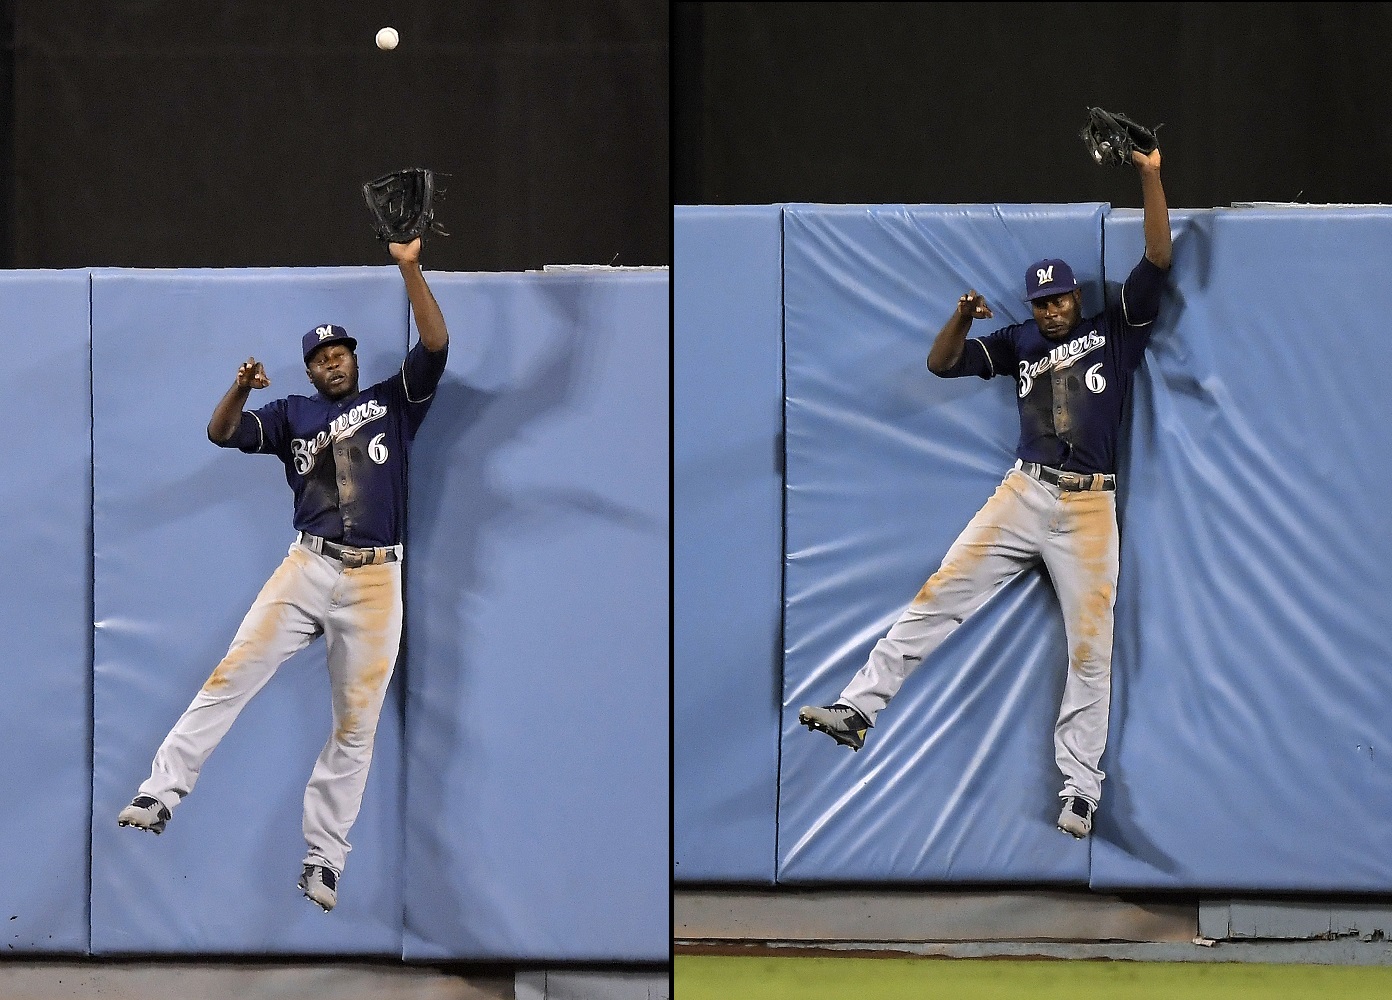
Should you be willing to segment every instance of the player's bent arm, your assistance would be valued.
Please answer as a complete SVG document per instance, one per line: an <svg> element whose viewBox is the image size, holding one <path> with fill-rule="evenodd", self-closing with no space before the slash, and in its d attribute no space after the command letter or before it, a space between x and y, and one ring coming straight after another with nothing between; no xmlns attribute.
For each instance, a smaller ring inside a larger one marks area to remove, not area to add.
<svg viewBox="0 0 1392 1000"><path fill-rule="evenodd" d="M970 328L972 321L955 312L938 334L930 350L927 361L927 365L930 371L940 376L951 369L960 361L964 347L967 332Z"/></svg>
<svg viewBox="0 0 1392 1000"><path fill-rule="evenodd" d="M207 428L208 437L214 444L222 444L228 441L238 429L245 404L252 388L235 383L224 395L215 408Z"/></svg>
<svg viewBox="0 0 1392 1000"><path fill-rule="evenodd" d="M443 315L423 275L418 262L402 260L398 262L403 277L422 345L432 353L442 350L448 345L448 332Z"/></svg>
<svg viewBox="0 0 1392 1000"><path fill-rule="evenodd" d="M955 367L961 359L967 334L975 318L992 318L993 314L984 298L973 289L959 298L956 310L936 336L927 360L928 369L940 377Z"/></svg>

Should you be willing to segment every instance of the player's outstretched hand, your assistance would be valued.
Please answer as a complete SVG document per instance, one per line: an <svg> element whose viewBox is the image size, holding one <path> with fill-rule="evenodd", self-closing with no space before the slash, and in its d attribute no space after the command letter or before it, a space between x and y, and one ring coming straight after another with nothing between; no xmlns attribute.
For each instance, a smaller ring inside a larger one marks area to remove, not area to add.
<svg viewBox="0 0 1392 1000"><path fill-rule="evenodd" d="M960 297L957 306L959 315L965 319L986 319L993 318L993 313L982 295L973 290L969 290L969 292Z"/></svg>
<svg viewBox="0 0 1392 1000"><path fill-rule="evenodd" d="M388 243L389 252L397 263L418 263L422 245L421 237L417 237L409 243L404 244L398 243Z"/></svg>
<svg viewBox="0 0 1392 1000"><path fill-rule="evenodd" d="M263 365L253 357L240 365L236 378L236 385L241 388L255 389L264 388L270 385L270 381L265 372Z"/></svg>
<svg viewBox="0 0 1392 1000"><path fill-rule="evenodd" d="M1161 154L1158 146L1148 154L1135 150L1131 151L1132 164L1139 170L1150 170L1159 171L1161 164Z"/></svg>

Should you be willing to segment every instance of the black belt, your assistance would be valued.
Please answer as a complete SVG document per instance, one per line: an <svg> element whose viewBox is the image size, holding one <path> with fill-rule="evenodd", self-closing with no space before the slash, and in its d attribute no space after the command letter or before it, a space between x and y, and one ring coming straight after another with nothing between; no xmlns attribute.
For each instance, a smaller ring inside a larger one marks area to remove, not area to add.
<svg viewBox="0 0 1392 1000"><path fill-rule="evenodd" d="M1116 490L1115 474L1093 474L1069 472L1038 464L1018 461L1016 467L1040 481L1057 487L1066 491L1103 491Z"/></svg>
<svg viewBox="0 0 1392 1000"><path fill-rule="evenodd" d="M341 562L348 568L355 568L371 564L396 562L400 557L399 546L368 548L347 546L304 532L299 532L297 540L314 551L331 557Z"/></svg>

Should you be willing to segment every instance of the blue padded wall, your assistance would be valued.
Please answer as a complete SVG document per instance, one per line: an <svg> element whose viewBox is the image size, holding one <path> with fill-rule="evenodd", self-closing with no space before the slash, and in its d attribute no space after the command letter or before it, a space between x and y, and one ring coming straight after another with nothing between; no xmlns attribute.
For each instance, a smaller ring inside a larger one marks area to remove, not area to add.
<svg viewBox="0 0 1392 1000"><path fill-rule="evenodd" d="M577 269L518 275L449 275L432 284L451 327L451 362L413 456L407 591L407 788L404 955L409 959L491 959L565 961L657 961L670 952L669 285L667 272Z"/></svg>
<svg viewBox="0 0 1392 1000"><path fill-rule="evenodd" d="M93 953L340 953L400 955L403 902L400 874L401 757L399 681L392 685L377 737L374 760L336 908L329 917L305 901L296 884L305 847L301 831L302 794L314 761L330 731L329 689L321 641L289 660L239 717L161 837L117 827L116 815L147 775L157 746L226 650L242 617L292 541L292 497L277 459L216 448L206 438L207 419L245 357L263 359L273 384L253 394L251 407L289 393L311 393L300 354L300 336L319 322L337 321L358 338L363 385L386 377L399 367L406 348L407 302L396 267L219 271L96 271L92 278L94 463L95 639L91 941Z"/></svg>
<svg viewBox="0 0 1392 1000"><path fill-rule="evenodd" d="M0 277L6 307L0 319L9 375L0 402L0 423L7 429L0 503L12 532L0 589L0 752L4 800L26 817L0 826L0 955L21 952L85 952L88 946L88 825L90 793L90 576L88 534L90 519L89 278L87 271L9 272Z"/></svg>
<svg viewBox="0 0 1392 1000"><path fill-rule="evenodd" d="M781 679L782 493L782 313L781 208L777 206L676 207L674 222L674 506L673 749L674 879L685 882L774 882Z"/></svg>
<svg viewBox="0 0 1392 1000"><path fill-rule="evenodd" d="M1092 884L1097 889L1198 889L1272 891L1388 891L1392 886L1392 772L1384 762L1392 747L1392 634L1386 627L1392 548L1384 500L1392 489L1392 439L1387 434L1386 373L1392 369L1392 342L1386 331L1392 293L1385 271L1392 248L1392 208L1288 207L1176 212L1173 286L1138 381L1122 526L1122 574L1118 597L1117 670L1106 794L1094 838ZM1118 281L1143 242L1138 211L1114 211L1106 219L1106 272Z"/></svg>
<svg viewBox="0 0 1392 1000"><path fill-rule="evenodd" d="M857 754L797 724L798 706L831 702L940 561L951 543L1012 464L1019 425L1010 378L941 380L926 370L928 346L966 289L983 291L996 317L976 324L980 334L1029 316L1022 298L1025 267L1043 256L1063 256L1090 287L1084 302L1089 312L1101 308L1101 205L1067 206L788 206L784 215L787 466L785 645L778 879L781 883L907 881L978 882L1086 882L1089 847L1055 830L1061 779L1053 764L1052 729L1066 669L1061 617L1043 572L1032 570L1005 587L911 677Z"/></svg>

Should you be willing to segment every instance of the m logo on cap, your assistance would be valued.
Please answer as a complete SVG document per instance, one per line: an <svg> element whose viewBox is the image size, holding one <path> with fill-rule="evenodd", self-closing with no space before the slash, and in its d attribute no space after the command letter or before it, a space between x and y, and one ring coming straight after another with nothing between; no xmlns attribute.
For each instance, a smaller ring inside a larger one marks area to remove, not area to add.
<svg viewBox="0 0 1392 1000"><path fill-rule="evenodd" d="M321 341L333 335L333 329L331 325L325 325L316 328L315 333Z"/></svg>
<svg viewBox="0 0 1392 1000"><path fill-rule="evenodd" d="M1032 263L1024 272L1025 282L1025 300L1033 300L1073 291L1079 287L1073 271L1066 261L1056 258L1046 258Z"/></svg>

